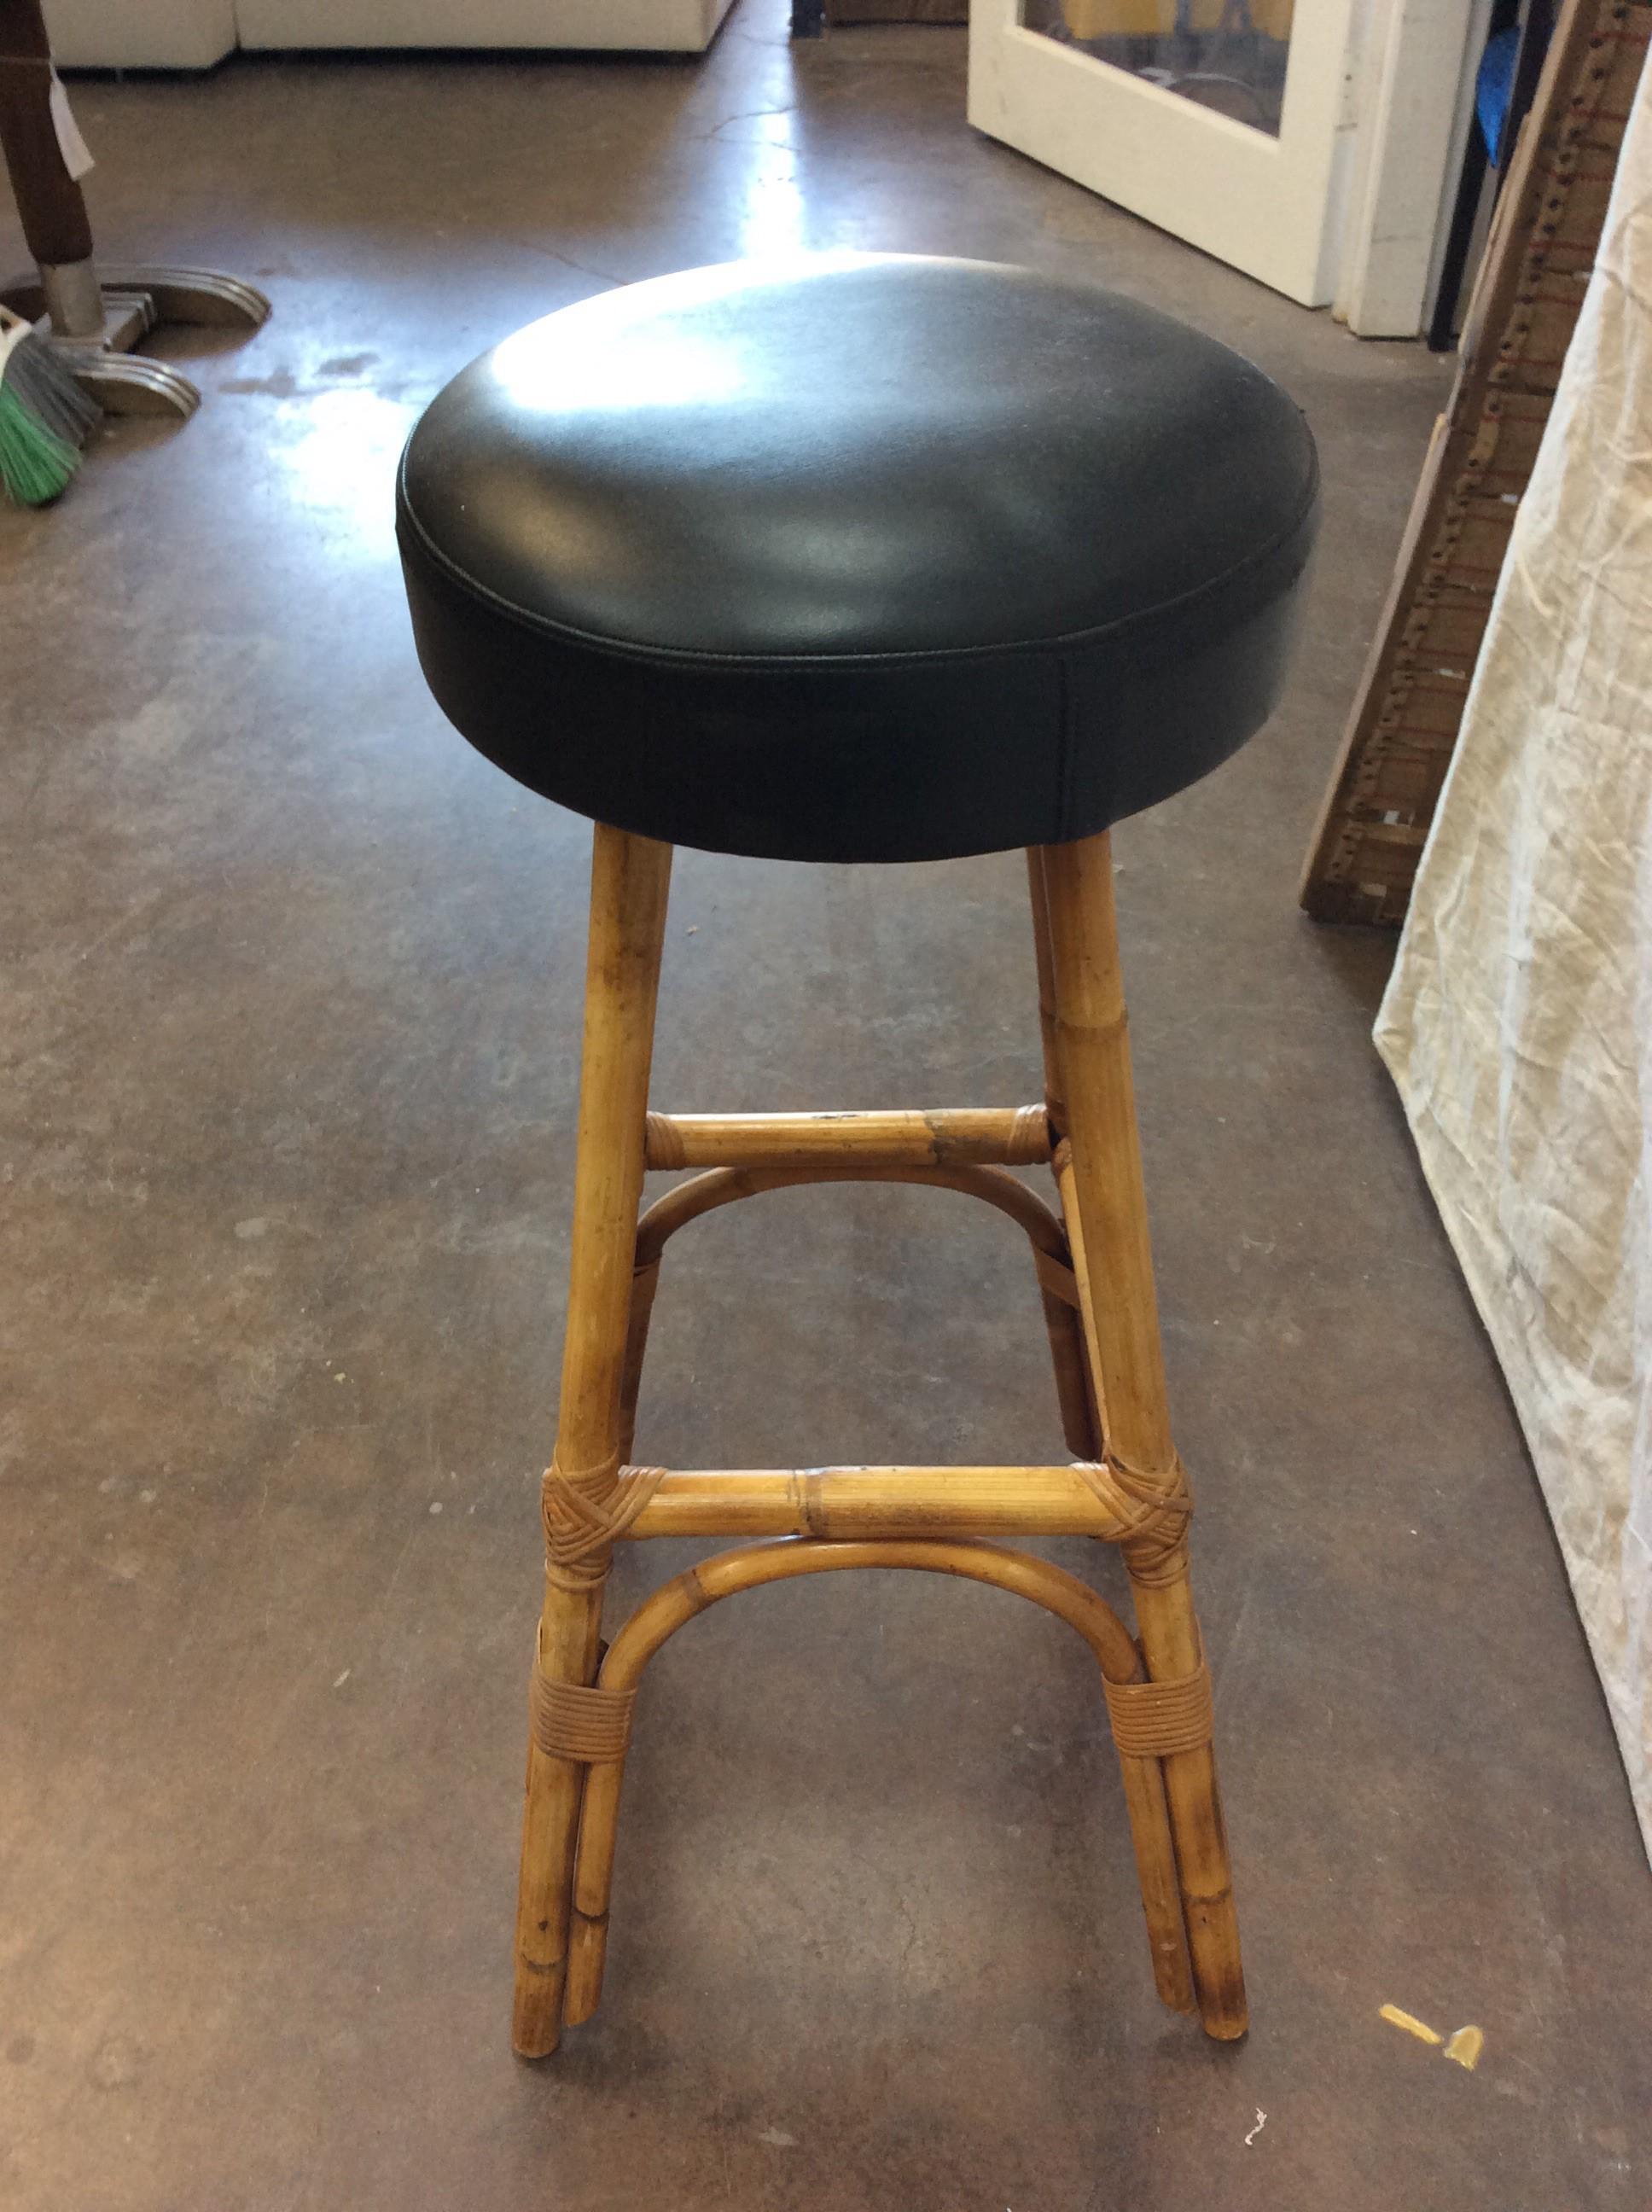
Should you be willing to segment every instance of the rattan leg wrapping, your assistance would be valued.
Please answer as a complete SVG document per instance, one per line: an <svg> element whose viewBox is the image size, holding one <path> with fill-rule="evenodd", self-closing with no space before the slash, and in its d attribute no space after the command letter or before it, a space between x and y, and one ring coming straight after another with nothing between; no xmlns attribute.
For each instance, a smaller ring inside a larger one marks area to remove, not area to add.
<svg viewBox="0 0 1652 2212"><path fill-rule="evenodd" d="M629 1744L635 1698L635 1690L617 1691L555 1680L546 1676L536 1664L530 1679L530 1722L532 1741L543 1754L591 1765L623 1759Z"/></svg>
<svg viewBox="0 0 1652 2212"><path fill-rule="evenodd" d="M1202 1666L1194 1674L1178 1680L1152 1680L1127 1683L1104 1681L1104 1692L1116 1747L1121 1757L1160 1759L1202 1749L1213 1741L1213 1714L1211 1685L1207 1669Z"/></svg>

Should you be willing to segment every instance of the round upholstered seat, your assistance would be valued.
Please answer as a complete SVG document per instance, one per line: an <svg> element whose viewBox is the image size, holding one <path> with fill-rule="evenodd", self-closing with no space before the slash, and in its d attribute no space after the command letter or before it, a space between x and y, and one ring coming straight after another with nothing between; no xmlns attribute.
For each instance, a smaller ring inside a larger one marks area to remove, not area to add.
<svg viewBox="0 0 1652 2212"><path fill-rule="evenodd" d="M668 842L737 853L812 860L922 860L1079 838L1178 790L1230 756L1272 708L1318 507L1315 447L1295 404L1252 363L1149 307L1102 289L1003 266L908 257L832 256L702 270L616 290L552 315L494 347L445 387L416 427L399 471L398 530L421 661L437 700L470 742L525 785L590 817Z"/></svg>

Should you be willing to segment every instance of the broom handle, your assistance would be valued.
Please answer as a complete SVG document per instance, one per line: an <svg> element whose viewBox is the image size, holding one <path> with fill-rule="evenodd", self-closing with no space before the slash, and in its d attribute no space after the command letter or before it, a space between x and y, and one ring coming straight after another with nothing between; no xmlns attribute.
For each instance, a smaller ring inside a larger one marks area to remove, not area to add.
<svg viewBox="0 0 1652 2212"><path fill-rule="evenodd" d="M90 261L93 245L83 193L65 167L50 106L52 80L51 52L40 0L0 0L0 142L28 251L42 268Z"/></svg>

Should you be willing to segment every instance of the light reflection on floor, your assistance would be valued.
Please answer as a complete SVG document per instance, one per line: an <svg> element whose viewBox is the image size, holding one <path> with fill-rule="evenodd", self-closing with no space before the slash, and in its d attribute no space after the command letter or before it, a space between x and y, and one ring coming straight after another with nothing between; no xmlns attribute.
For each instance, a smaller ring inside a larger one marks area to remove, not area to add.
<svg viewBox="0 0 1652 2212"><path fill-rule="evenodd" d="M280 434L270 441L271 458L289 475L299 502L349 526L380 557L392 517L396 463L421 406L416 399L391 398L367 388L349 386L282 403Z"/></svg>

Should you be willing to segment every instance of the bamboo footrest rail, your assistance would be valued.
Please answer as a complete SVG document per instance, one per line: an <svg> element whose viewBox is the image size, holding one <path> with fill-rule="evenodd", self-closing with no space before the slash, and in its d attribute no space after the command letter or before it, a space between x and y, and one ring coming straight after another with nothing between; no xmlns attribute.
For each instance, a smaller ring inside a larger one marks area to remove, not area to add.
<svg viewBox="0 0 1652 2212"><path fill-rule="evenodd" d="M835 1540L953 1534L1082 1535L1131 1547L1138 1580L1179 1558L1192 1508L1181 1462L1150 1477L1106 1460L1061 1467L905 1467L683 1472L631 1467L568 1471L554 1463L544 1473L542 1497L550 1573L568 1588L583 1587L590 1577L605 1575L613 1543L623 1538L801 1535Z"/></svg>
<svg viewBox="0 0 1652 2212"><path fill-rule="evenodd" d="M1114 1542L1145 1534L1139 1508L1097 1485L1117 1486L1117 1470L1076 1466L1020 1467L910 1466L783 1470L664 1472L623 1534L630 1538L805 1535L827 1539L865 1539L947 1533L963 1535L1083 1535ZM1187 1510L1178 1502L1168 1506L1179 1534Z"/></svg>
<svg viewBox="0 0 1652 2212"><path fill-rule="evenodd" d="M720 1115L671 1115L650 1113L647 1117L647 1166L652 1170L738 1165L753 1168L859 1164L872 1168L908 1165L1033 1165L1048 1163L1053 1147L1048 1109L1038 1105L1007 1109L938 1109L928 1111L853 1111Z"/></svg>

